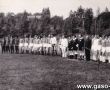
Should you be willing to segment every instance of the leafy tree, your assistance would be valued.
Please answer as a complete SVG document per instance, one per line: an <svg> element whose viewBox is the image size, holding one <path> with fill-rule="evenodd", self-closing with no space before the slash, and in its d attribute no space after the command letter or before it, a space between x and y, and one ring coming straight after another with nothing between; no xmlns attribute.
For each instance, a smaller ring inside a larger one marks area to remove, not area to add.
<svg viewBox="0 0 110 90"><path fill-rule="evenodd" d="M99 32L97 33L104 34L106 31L107 30L110 28L110 12L104 12L100 14L97 18L97 23L99 27L98 26Z"/></svg>
<svg viewBox="0 0 110 90"><path fill-rule="evenodd" d="M4 13L0 13L0 36L1 38L4 34L4 30L3 29L5 22L4 17L5 19Z"/></svg>
<svg viewBox="0 0 110 90"><path fill-rule="evenodd" d="M41 32L42 34L46 34L47 35L49 31L50 19L50 15L51 17L49 8L46 8L42 10L42 19L41 17L42 22L41 20L42 23L41 28L42 26Z"/></svg>
<svg viewBox="0 0 110 90"><path fill-rule="evenodd" d="M83 27L83 19L85 11L82 7L83 6L80 6L77 11L76 14L76 15L78 22L78 27Z"/></svg>
<svg viewBox="0 0 110 90"><path fill-rule="evenodd" d="M63 23L64 25L63 17L55 16L51 18L51 22L50 23L52 27L53 25L54 31L51 33L57 34L61 34L63 29ZM51 31L50 30L50 32L51 32Z"/></svg>
<svg viewBox="0 0 110 90"><path fill-rule="evenodd" d="M109 12L109 10L106 6L105 11L105 12Z"/></svg>
<svg viewBox="0 0 110 90"><path fill-rule="evenodd" d="M84 23L85 31L88 33L86 34L91 34L91 27L93 19L93 12L91 8L87 9L86 8L85 14L85 18Z"/></svg>

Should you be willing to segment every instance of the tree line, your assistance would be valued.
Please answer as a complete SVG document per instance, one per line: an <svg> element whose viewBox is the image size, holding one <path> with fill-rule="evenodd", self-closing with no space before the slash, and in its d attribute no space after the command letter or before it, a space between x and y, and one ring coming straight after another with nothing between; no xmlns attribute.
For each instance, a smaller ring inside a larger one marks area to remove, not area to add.
<svg viewBox="0 0 110 90"><path fill-rule="evenodd" d="M95 17L92 8L90 8L84 9L81 5L77 10L73 12L72 9L70 12L68 17L64 19L63 16L55 16L51 17L51 13L49 9L50 8L44 8L42 11L42 13L36 13L32 14L25 11L21 13L15 14L10 12L7 14L1 12L0 15L0 37L6 36L8 35L15 36L32 35L46 35L51 34L58 35L63 34L68 35L72 35L77 33L88 34L93 34L106 35L110 35L110 13L108 9L109 8L104 9L106 10L100 13L100 10L97 11L98 15L96 16Z"/></svg>

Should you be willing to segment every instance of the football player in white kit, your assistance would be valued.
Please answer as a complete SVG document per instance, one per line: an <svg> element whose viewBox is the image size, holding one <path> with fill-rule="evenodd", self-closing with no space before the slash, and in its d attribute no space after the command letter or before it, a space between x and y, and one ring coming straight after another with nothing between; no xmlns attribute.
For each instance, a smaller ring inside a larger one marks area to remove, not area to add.
<svg viewBox="0 0 110 90"><path fill-rule="evenodd" d="M110 61L110 37L106 37L106 41L105 39L106 43L106 54L105 52L106 55L105 62L110 62L109 59Z"/></svg>
<svg viewBox="0 0 110 90"><path fill-rule="evenodd" d="M35 34L33 41L33 46L32 51L35 55L37 53L38 45L38 40L36 35Z"/></svg>
<svg viewBox="0 0 110 90"><path fill-rule="evenodd" d="M108 46L107 50L108 56L107 55L108 59L107 57L109 63L110 61L110 35L108 38Z"/></svg>
<svg viewBox="0 0 110 90"><path fill-rule="evenodd" d="M47 38L46 36L46 40L45 47L46 55L49 55L50 53L50 48L52 47L50 43L50 36L49 34Z"/></svg>
<svg viewBox="0 0 110 90"><path fill-rule="evenodd" d="M62 57L67 57L67 52L68 42L67 38L63 37L65 36L63 34L61 41L60 40L61 44Z"/></svg>
<svg viewBox="0 0 110 90"><path fill-rule="evenodd" d="M61 52L62 54L61 49L61 41L62 37L60 37L58 38L57 47L57 55L61 56L62 55Z"/></svg>
<svg viewBox="0 0 110 90"><path fill-rule="evenodd" d="M28 39L25 34L24 39L24 49L23 53L27 53L28 47Z"/></svg>
<svg viewBox="0 0 110 90"><path fill-rule="evenodd" d="M19 40L19 53L23 53L24 44L24 40L25 39L21 38Z"/></svg>
<svg viewBox="0 0 110 90"><path fill-rule="evenodd" d="M52 46L52 50L50 51L52 51L52 55L53 55L57 54L56 49L57 40L55 36L51 36L50 42Z"/></svg>
<svg viewBox="0 0 110 90"><path fill-rule="evenodd" d="M37 53L37 54L41 54L41 49L42 45L40 36L36 39L38 39L37 43L38 42L37 46L38 44L37 48L38 46Z"/></svg>
<svg viewBox="0 0 110 90"><path fill-rule="evenodd" d="M45 55L46 55L46 38L45 34L42 38L42 54Z"/></svg>
<svg viewBox="0 0 110 90"><path fill-rule="evenodd" d="M95 35L93 39L92 40L92 47L91 48L92 54L91 58L96 61L97 60L99 59L100 51L101 49L100 40L98 36L99 35Z"/></svg>
<svg viewBox="0 0 110 90"><path fill-rule="evenodd" d="M100 61L105 62L106 56L106 37L102 37L102 43L101 52Z"/></svg>
<svg viewBox="0 0 110 90"><path fill-rule="evenodd" d="M29 45L28 43L28 49L29 53L32 53L33 43L33 39L30 34L28 41Z"/></svg>

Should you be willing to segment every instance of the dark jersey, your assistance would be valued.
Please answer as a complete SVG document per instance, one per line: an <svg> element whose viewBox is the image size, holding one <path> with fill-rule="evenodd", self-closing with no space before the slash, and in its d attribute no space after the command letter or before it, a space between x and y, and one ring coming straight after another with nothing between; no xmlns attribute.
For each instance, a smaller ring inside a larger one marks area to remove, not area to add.
<svg viewBox="0 0 110 90"><path fill-rule="evenodd" d="M12 41L12 45L15 45L15 38L13 38Z"/></svg>
<svg viewBox="0 0 110 90"><path fill-rule="evenodd" d="M69 41L68 46L69 50L77 50L78 49L77 45L78 43L78 39L71 39L73 40Z"/></svg>
<svg viewBox="0 0 110 90"><path fill-rule="evenodd" d="M79 50L83 50L84 48L84 38L80 38L78 41L79 46Z"/></svg>

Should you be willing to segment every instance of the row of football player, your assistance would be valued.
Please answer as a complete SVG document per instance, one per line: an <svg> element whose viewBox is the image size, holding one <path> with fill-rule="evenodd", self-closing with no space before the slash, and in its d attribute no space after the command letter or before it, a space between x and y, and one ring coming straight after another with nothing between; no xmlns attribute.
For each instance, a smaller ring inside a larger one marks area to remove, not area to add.
<svg viewBox="0 0 110 90"><path fill-rule="evenodd" d="M100 59L101 61L105 62L105 60L110 60L110 37L105 36L105 37L94 36L92 39L92 45L91 49L92 53L91 58L94 60Z"/></svg>
<svg viewBox="0 0 110 90"><path fill-rule="evenodd" d="M67 57L67 54L71 54L70 55L81 53L79 54L84 55L84 50L85 46L88 46L88 45L83 45L88 43L85 43L84 36L78 35L77 37L75 36L70 37L66 38L63 36L59 38L55 37L57 36L48 35L50 36L46 37L45 36L41 38L37 36L36 36L32 38L33 37L28 37L27 39L26 35L24 38L20 38L16 37L17 38L7 37L3 38L1 43L2 49L3 54L4 52L8 52L15 53L13 52L20 53L32 53L49 54L58 54L63 56L61 57ZM91 46L92 56L94 57L92 57L95 61L97 54L97 52L101 52L100 53L100 56L102 56L101 54L104 54L106 55L103 57L107 56L110 51L110 38L108 37L101 37L95 36L91 38L92 42L93 43L89 43L89 46L90 46ZM67 53L67 50L73 52Z"/></svg>
<svg viewBox="0 0 110 90"><path fill-rule="evenodd" d="M8 37L3 38L1 42L2 50L3 53L7 52L14 53L14 52L19 53L38 53L43 54L41 53L48 54L61 54L63 58L64 57L67 57L67 50L71 51L73 50L77 51L79 48L79 50L83 50L84 44L84 39L81 35L69 37L67 38L63 37L65 36L63 34L62 37L59 38L55 36L50 35L47 37L45 37L45 36L41 38L35 35L33 38L31 36L27 38L26 36L23 38L14 37L16 38Z"/></svg>

